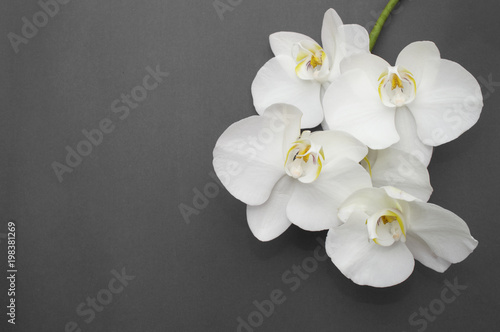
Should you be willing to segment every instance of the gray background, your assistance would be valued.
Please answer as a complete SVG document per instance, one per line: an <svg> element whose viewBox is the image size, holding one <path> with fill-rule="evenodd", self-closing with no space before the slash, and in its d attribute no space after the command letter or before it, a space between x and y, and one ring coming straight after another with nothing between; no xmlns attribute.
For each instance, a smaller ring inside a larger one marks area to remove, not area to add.
<svg viewBox="0 0 500 332"><path fill-rule="evenodd" d="M370 29L387 0L330 0L326 1L254 0L232 1L235 6L220 19L210 0L180 1L72 1L60 7L60 11L15 54L6 35L10 32L21 34L22 16L30 18L41 9L36 2L6 0L1 3L1 57L3 72L0 76L2 109L0 138L1 154L1 233L6 233L7 220L17 221L17 331L64 331L67 323L73 321L84 331L236 331L238 316L245 320L256 310L253 301L264 301L275 288L281 290L286 298L255 331L417 331L408 321L410 315L439 298L447 279L468 287L428 325L426 331L495 331L500 321L498 313L500 244L498 240L499 156L500 84L481 87L486 101L480 121L457 140L436 149L429 168L434 192L430 201L451 210L466 220L479 245L470 257L441 274L417 264L413 275L402 284L385 290L357 286L343 276L329 261L323 261L293 292L281 276L313 255L318 236L324 238L325 233L308 233L293 227L273 242L261 243L253 237L246 223L245 206L223 189L186 223L179 211L179 204L193 205L194 188L202 190L212 180L212 151L218 137L232 123L255 113L249 87L259 68L272 56L267 35L282 30L301 32L319 41L322 18L327 8L335 8L345 23L358 23ZM412 41L433 40L444 58L459 62L476 77L500 83L500 33L499 6L496 0L404 0L383 30L374 52L393 64L400 50ZM108 117L115 127L81 164L59 182L51 166L54 161L64 163L67 145L74 149L83 138L82 129L92 130ZM112 102L141 83L148 67L157 67L170 73L123 121L111 109ZM78 305L107 287L115 269L136 277L88 324L75 312ZM11 329L6 322L6 239L0 238L1 331Z"/></svg>

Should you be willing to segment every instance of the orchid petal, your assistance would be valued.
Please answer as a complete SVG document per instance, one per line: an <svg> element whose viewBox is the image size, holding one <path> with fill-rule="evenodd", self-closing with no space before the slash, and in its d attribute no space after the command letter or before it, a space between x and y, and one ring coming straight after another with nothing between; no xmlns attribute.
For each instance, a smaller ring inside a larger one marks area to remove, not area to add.
<svg viewBox="0 0 500 332"><path fill-rule="evenodd" d="M233 196L249 205L258 205L264 203L268 198L275 184L285 173L283 165L284 161L283 147L291 142L284 142L285 138L297 137L300 133L300 121L301 113L296 108L286 105L273 105L261 116L252 116L232 124L221 136L217 142L213 152L214 157L213 164L215 172L225 187Z"/></svg>
<svg viewBox="0 0 500 332"><path fill-rule="evenodd" d="M424 241L414 234L408 234L406 240L406 244L408 248L412 253L415 259L424 265L438 272L444 272L451 264L451 263L440 257L436 255Z"/></svg>
<svg viewBox="0 0 500 332"><path fill-rule="evenodd" d="M387 192L382 188L365 188L357 191L350 196L343 202L339 208L338 216L342 221L346 222L356 210L365 213L365 219L377 212L383 209L393 208L394 209L401 209L399 203L394 199L387 195Z"/></svg>
<svg viewBox="0 0 500 332"><path fill-rule="evenodd" d="M401 66L405 69L411 72L417 84L417 91L424 75L428 75L437 66L440 59L440 53L434 42L424 41L419 42L415 42L408 45L400 52L396 61L396 66Z"/></svg>
<svg viewBox="0 0 500 332"><path fill-rule="evenodd" d="M410 158L419 160L423 165L427 167L432 157L433 147L423 143L418 136L417 131L417 126L413 116L407 107L403 106L396 110L395 122L397 131L400 137L399 141L390 147L410 154Z"/></svg>
<svg viewBox="0 0 500 332"><path fill-rule="evenodd" d="M390 198L392 198L398 200L399 210L405 210L406 205L407 207L407 202L412 202L419 199L416 197L398 188L391 186L384 186L382 188Z"/></svg>
<svg viewBox="0 0 500 332"><path fill-rule="evenodd" d="M293 187L295 183L293 179L285 175L278 182L274 188L269 198L264 204L256 206L247 205L247 218L249 227L255 237L261 241L269 241L281 235L291 224L286 215L286 207L293 191Z"/></svg>
<svg viewBox="0 0 500 332"><path fill-rule="evenodd" d="M334 9L328 9L325 13L322 26L321 35L322 44L325 51L328 57L330 65L333 65L336 57L337 48L336 41L338 37L338 31L339 27L343 25L341 18Z"/></svg>
<svg viewBox="0 0 500 332"><path fill-rule="evenodd" d="M258 114L262 114L266 108L273 104L280 103L284 103L292 105L298 108L304 115L302 119L302 128L311 128L316 126L323 120L323 111L320 99L320 94L321 84L315 81L309 80L303 80L297 77L295 70L296 64L291 57L283 56L277 56L266 63L258 72L252 84L251 89L255 107Z"/></svg>
<svg viewBox="0 0 500 332"><path fill-rule="evenodd" d="M344 224L338 227L330 229L325 242L326 250L332 261L343 274L357 284L362 285L367 285L375 287L386 287L395 285L400 283L407 279L412 273L414 266L414 260L413 256L405 244L399 241L388 247L378 245L373 242L368 240L367 228L363 219L353 218L348 221Z"/></svg>
<svg viewBox="0 0 500 332"><path fill-rule="evenodd" d="M353 161L358 162L364 158L368 152L368 148L358 140L346 133L339 131L318 131L311 134L311 139L317 144L322 146L325 156L325 163L335 162L340 159L349 159Z"/></svg>
<svg viewBox="0 0 500 332"><path fill-rule="evenodd" d="M415 201L408 205L407 215L411 218L410 231L422 239L436 255L452 263L457 263L465 259L476 247L478 243L471 235L468 226L462 219L452 212L433 204L420 202Z"/></svg>
<svg viewBox="0 0 500 332"><path fill-rule="evenodd" d="M426 167L418 159L407 153L390 147L390 148L375 151L376 156L372 156L369 160L371 164L371 171L373 186L378 187L391 186L396 187L424 201L428 200L433 190L430 184L429 174Z"/></svg>
<svg viewBox="0 0 500 332"><path fill-rule="evenodd" d="M340 65L342 60L345 58L364 53L369 53L369 36L367 30L362 26L355 24L349 24L338 27L336 42L336 51L333 57L333 63L331 64L330 81L337 77L341 72ZM325 45L324 41L322 45Z"/></svg>
<svg viewBox="0 0 500 332"><path fill-rule="evenodd" d="M352 135L372 149L383 149L395 143L399 140L399 136L396 130L394 121L395 113L395 109L384 106L381 102L376 89L374 89L367 77L362 71L353 69L347 72L334 80L326 92L323 101L325 115L325 119L330 129L344 131Z"/></svg>
<svg viewBox="0 0 500 332"><path fill-rule="evenodd" d="M296 188L287 206L287 214L290 221L303 229L311 231L318 231L328 229L341 223L337 216L337 210L339 205L350 195L354 192L362 188L371 187L371 182L368 173L355 161L346 159L336 162L330 163L324 167L319 177L314 182L306 184L298 183Z"/></svg>
<svg viewBox="0 0 500 332"><path fill-rule="evenodd" d="M440 60L438 69L434 77L423 76L417 91L417 95L414 101L407 105L414 117L417 125L418 135L425 145L437 146L455 139L475 124L479 118L483 104L480 86L475 78L467 71L457 63L446 60Z"/></svg>
<svg viewBox="0 0 500 332"><path fill-rule="evenodd" d="M313 39L303 34L292 32L280 31L282 32L277 32L270 35L269 38L271 48L275 56L279 56L282 55L292 57L292 50L294 45L302 41L309 41L317 44Z"/></svg>
<svg viewBox="0 0 500 332"><path fill-rule="evenodd" d="M372 54L357 54L359 55L354 55L343 60L340 65L340 69L342 74L343 74L351 70L361 70L367 78L370 85L376 94L378 89L379 83L378 81L381 74L385 72L390 67L389 63L380 57ZM380 99L377 93L377 97L380 103Z"/></svg>

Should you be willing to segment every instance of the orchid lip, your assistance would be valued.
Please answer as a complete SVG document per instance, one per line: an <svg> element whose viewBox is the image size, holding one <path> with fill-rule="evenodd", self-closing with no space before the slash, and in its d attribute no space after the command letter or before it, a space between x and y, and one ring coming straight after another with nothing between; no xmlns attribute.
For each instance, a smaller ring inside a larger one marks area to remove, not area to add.
<svg viewBox="0 0 500 332"><path fill-rule="evenodd" d="M327 79L329 72L329 67L328 58L322 47L316 43L308 40L305 40L295 43L292 49L292 57L296 63L295 71L297 76L301 79L306 80L316 80L322 82Z"/></svg>
<svg viewBox="0 0 500 332"><path fill-rule="evenodd" d="M415 98L417 89L415 80L411 72L400 66L389 67L389 68L381 74L378 80L379 84L378 89L379 96L384 105L391 107L399 107L411 103Z"/></svg>
<svg viewBox="0 0 500 332"><path fill-rule="evenodd" d="M383 246L389 246L398 241L405 242L406 240L406 226L401 211L396 209L386 209L375 213L366 220L369 239L378 245Z"/></svg>
<svg viewBox="0 0 500 332"><path fill-rule="evenodd" d="M287 154L284 167L285 167L285 172L290 176L304 183L309 183L315 181L318 177L321 171L323 163L325 159L323 149L321 145L314 144L309 137L311 133L308 131L304 131L295 143L294 141Z"/></svg>

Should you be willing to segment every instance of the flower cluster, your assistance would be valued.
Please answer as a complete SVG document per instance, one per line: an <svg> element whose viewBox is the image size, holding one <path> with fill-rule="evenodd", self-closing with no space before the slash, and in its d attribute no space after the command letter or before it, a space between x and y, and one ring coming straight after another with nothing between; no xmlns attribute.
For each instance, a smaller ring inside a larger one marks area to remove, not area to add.
<svg viewBox="0 0 500 332"><path fill-rule="evenodd" d="M357 284L378 287L387 287L403 282L413 271L415 259L430 268L443 273L452 263L463 261L477 245L466 224L460 217L441 207L428 203L432 190L427 169L434 147L457 138L478 120L482 107L482 97L479 85L473 76L457 63L443 59L434 43L425 41L412 43L402 50L393 66L369 51L369 39L367 31L359 25L344 25L334 9L329 9L324 16L321 34L322 46L310 37L294 32L278 32L270 36L271 48L275 56L258 71L251 88L257 114L233 124L222 134L215 146L213 163L215 171L226 188L233 196L247 204L247 219L251 231L260 241L269 241L279 236L292 224L308 231L328 230L326 250L332 261L342 273ZM324 130L312 131L300 129L317 127L320 123Z"/></svg>

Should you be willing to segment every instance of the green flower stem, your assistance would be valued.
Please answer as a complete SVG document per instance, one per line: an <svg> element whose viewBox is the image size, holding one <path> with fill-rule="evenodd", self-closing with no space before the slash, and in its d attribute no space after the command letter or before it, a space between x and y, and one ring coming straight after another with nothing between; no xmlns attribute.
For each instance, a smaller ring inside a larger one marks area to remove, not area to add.
<svg viewBox="0 0 500 332"><path fill-rule="evenodd" d="M388 4L386 6L378 19L369 36L370 42L370 51L373 51L372 50L375 45L382 28L389 15L395 6L398 4L399 0L389 0Z"/></svg>

